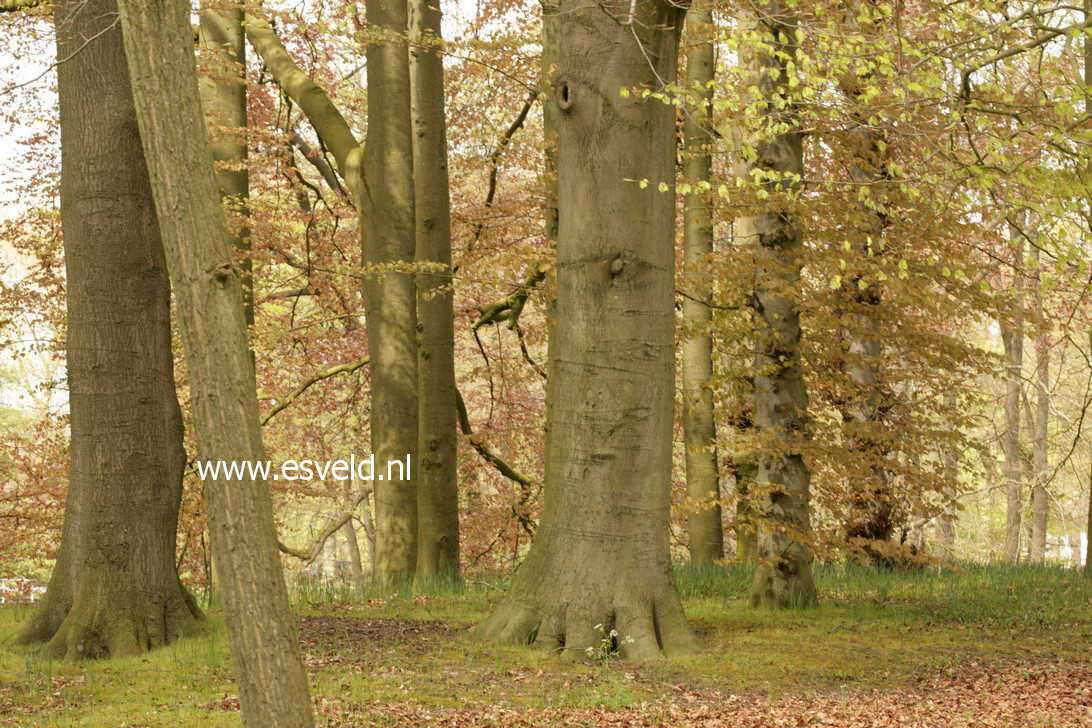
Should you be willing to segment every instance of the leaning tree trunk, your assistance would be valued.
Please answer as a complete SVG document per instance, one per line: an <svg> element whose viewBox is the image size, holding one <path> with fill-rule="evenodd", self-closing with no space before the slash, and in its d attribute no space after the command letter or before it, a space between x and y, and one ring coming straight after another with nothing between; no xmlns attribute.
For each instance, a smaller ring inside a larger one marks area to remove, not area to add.
<svg viewBox="0 0 1092 728"><path fill-rule="evenodd" d="M71 421L71 466L61 550L43 602L13 641L24 644L45 641L53 656L74 658L131 655L168 643L193 630L201 613L178 579L175 562L177 521L185 460L181 413L175 393L170 322L170 286L131 94L121 32L115 25L115 0L63 0L54 4L58 65L62 157L61 206L67 285L67 358Z"/></svg>
<svg viewBox="0 0 1092 728"><path fill-rule="evenodd" d="M686 651L695 647L674 580L668 542L674 367L673 195L656 189L673 181L674 108L653 98L641 99L641 89L657 90L675 81L681 10L665 0L589 4L563 0L560 4L560 55L553 102L559 111L558 174L560 221L557 255L556 347L551 343L551 388L545 507L540 529L505 598L478 632L481 637L535 644L577 658L599 649L615 635L622 656L641 658Z"/></svg>
<svg viewBox="0 0 1092 728"><path fill-rule="evenodd" d="M1032 254L1032 264L1035 268L1033 298L1040 329L1035 341L1037 358L1036 415L1034 423L1033 450L1033 481L1031 499L1032 530L1030 540L1029 561L1034 564L1042 564L1045 558L1048 515L1048 503L1047 482L1049 475L1048 446L1050 399L1049 374L1050 359L1049 354L1049 342L1043 318L1041 263L1040 251L1036 246Z"/></svg>
<svg viewBox="0 0 1092 728"><path fill-rule="evenodd" d="M417 274L418 375L419 417L417 498L418 520L416 578L422 581L459 576L459 524L457 478L456 390L454 368L454 322L450 211L441 26L441 12L436 0L410 0L410 59L413 135L413 176L415 192L416 258L421 267Z"/></svg>
<svg viewBox="0 0 1092 728"><path fill-rule="evenodd" d="M372 448L378 468L385 470L385 462L408 457L418 471L418 416L417 291L411 267L415 258L415 221L409 61L405 38L408 31L407 0L368 0L366 7L369 26L385 35L370 42L366 50L368 85L368 133L364 151L364 191L362 203L363 256L366 266L365 293L372 390L371 417ZM413 579L417 554L417 494L413 476L400 481L376 480L374 493L376 513L376 578L387 581Z"/></svg>
<svg viewBox="0 0 1092 728"><path fill-rule="evenodd" d="M1020 456L1020 412L1022 392L1023 334L1017 329L1011 328L1002 320L1001 330L1006 362L1006 392L1004 408L1006 425L1003 441L1003 449L1005 457L1006 490L1007 502L1004 558L1007 562L1016 563L1019 559L1021 539L1022 483ZM1014 290L1022 301L1024 272L1022 268L1024 243L1020 232L1010 225L1010 237L1015 257L1015 277Z"/></svg>
<svg viewBox="0 0 1092 728"><path fill-rule="evenodd" d="M753 243L756 265L753 307L757 326L754 379L755 425L761 436L774 442L775 452L760 452L752 502L761 519L752 600L756 606L781 607L812 604L816 601L812 572L812 557L806 540L810 534L809 472L802 455L808 421L808 400L801 363L799 314L792 296L800 288L802 234L786 209L773 201L783 194L775 191L776 185L795 192L803 175L802 135L789 92L790 64L797 52L795 11L781 0L762 0L756 3L748 30L762 39L747 51L746 62L764 105L763 122L755 148L757 159L745 164L744 178L754 169L775 173L780 179L763 183L772 193L764 211L739 220L738 235Z"/></svg>
<svg viewBox="0 0 1092 728"><path fill-rule="evenodd" d="M248 351L240 268L235 264L223 215L201 108L191 35L189 3L178 0L118 0L139 126L175 294L190 381L199 457L206 461L263 461L254 372ZM290 609L278 553L269 488L262 479L220 479L205 481L214 558L223 593L225 617L244 719L249 726L310 726L312 722L307 680L299 648L297 626Z"/></svg>
<svg viewBox="0 0 1092 728"><path fill-rule="evenodd" d="M695 286L693 282L709 279L699 271L713 249L712 196L710 186L712 167L711 146L713 142L711 123L714 71L714 30L711 10L704 1L691 6L688 23L687 92L693 101L687 106L684 127L685 136L682 175L692 189L684 198L684 270L694 275L685 284L689 290L682 303L684 321L690 333L682 344L683 414L687 493L689 502L688 531L691 564L705 567L724 558L723 537L712 390L712 346L710 296L709 284Z"/></svg>
<svg viewBox="0 0 1092 728"><path fill-rule="evenodd" d="M209 126L210 141L223 203L238 218L231 235L232 244L240 253L239 266L243 276L244 309L248 326L254 323L253 293L251 275L249 216L249 176L248 171L246 50L243 3L238 0L204 0L200 14L200 38L205 70L210 77L201 82L202 101Z"/></svg>

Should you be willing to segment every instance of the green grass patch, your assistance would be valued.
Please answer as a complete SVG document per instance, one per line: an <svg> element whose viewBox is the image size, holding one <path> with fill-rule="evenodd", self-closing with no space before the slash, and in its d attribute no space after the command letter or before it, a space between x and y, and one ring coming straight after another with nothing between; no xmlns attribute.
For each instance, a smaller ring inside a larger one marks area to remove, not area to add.
<svg viewBox="0 0 1092 728"><path fill-rule="evenodd" d="M846 565L826 565L815 568L821 602L817 608L776 612L751 609L747 600L751 574L745 567L696 571L680 567L677 573L687 612L702 644L702 652L691 657L649 663L563 664L554 657L524 648L477 643L469 633L501 596L504 584L485 580L422 585L372 586L360 594L340 585L304 582L292 590L302 622L301 635L316 699L356 704L411 704L444 708L490 705L514 709L585 708L657 710L665 701L684 700L688 694L761 694L774 700L787 695L832 694L903 686L922 675L958 671L965 662L1037 661L1055 663L1085 660L1092 649L1092 581L1072 571L1046 568L966 567L956 572L931 569L881 571ZM56 662L33 650L0 649L0 721L22 726L122 725L204 726L240 725L224 629L215 607L202 632L142 657L85 663ZM27 607L0 608L0 642L11 636L30 613Z"/></svg>

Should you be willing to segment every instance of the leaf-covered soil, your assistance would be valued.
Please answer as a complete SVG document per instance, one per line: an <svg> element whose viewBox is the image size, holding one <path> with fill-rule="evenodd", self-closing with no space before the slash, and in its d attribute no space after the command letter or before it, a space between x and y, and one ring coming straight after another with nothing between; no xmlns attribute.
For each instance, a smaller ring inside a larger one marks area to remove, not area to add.
<svg viewBox="0 0 1092 728"><path fill-rule="evenodd" d="M320 724L332 726L399 725L852 726L1092 726L1092 582L1062 571L1034 575L985 573L826 576L822 606L808 611L774 613L751 610L743 600L744 577L681 576L686 606L704 647L697 656L641 664L591 658L586 664L563 664L554 656L516 647L477 644L468 633L500 595L496 587L448 590L432 594L353 595L309 592L300 594L301 640ZM204 632L140 658L78 664L51 662L32 652L0 651L0 725L236 726L241 724L222 626L214 611ZM15 631L27 609L0 609L0 641Z"/></svg>

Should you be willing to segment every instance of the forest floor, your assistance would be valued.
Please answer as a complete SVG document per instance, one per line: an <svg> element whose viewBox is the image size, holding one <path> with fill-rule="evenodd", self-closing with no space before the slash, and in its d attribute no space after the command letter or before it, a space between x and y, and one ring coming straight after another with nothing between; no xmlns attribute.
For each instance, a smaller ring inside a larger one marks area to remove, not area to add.
<svg viewBox="0 0 1092 728"><path fill-rule="evenodd" d="M478 644L467 634L498 598L504 585L478 582L416 594L408 591L358 594L311 584L296 591L302 641L319 722L331 726L384 725L552 725L853 726L859 725L1092 726L1092 581L1071 570L1020 568L970 568L961 572L927 570L880 572L844 567L817 568L820 607L772 614L746 605L748 575L744 569L678 574L686 608L703 648L693 657L639 664L604 658L573 664L528 649ZM0 650L0 725L219 726L241 725L222 622L215 607L203 632L142 657L76 664L52 661L32 651ZM0 607L0 643L30 614L28 607Z"/></svg>

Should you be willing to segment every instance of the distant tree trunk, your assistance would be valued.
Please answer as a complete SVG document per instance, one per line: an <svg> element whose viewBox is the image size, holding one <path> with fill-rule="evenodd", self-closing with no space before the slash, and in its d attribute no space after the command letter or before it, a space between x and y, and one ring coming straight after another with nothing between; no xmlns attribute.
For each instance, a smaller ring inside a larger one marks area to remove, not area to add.
<svg viewBox="0 0 1092 728"><path fill-rule="evenodd" d="M413 467L410 477L400 480L375 482L376 548L375 577L385 581L409 580L414 577L417 554L417 497L414 472L420 471L418 447L418 412L417 293L414 273L405 269L415 261L415 220L409 60L405 39L409 28L407 0L367 0L366 7L369 26L385 36L369 42L366 52L368 84L368 133L364 151L365 188L362 203L363 255L366 266L381 266L382 270L365 272L365 286L372 389L371 420L372 448L378 469L385 470L388 461L410 457Z"/></svg>
<svg viewBox="0 0 1092 728"><path fill-rule="evenodd" d="M954 558L955 527L956 521L956 493L954 489L945 488L943 495L945 501L942 512L937 516L937 540L945 560L951 562ZM954 455L946 450L942 457L946 476L953 481L958 477L958 462Z"/></svg>
<svg viewBox="0 0 1092 728"><path fill-rule="evenodd" d="M1032 522L1029 559L1032 564L1042 564L1045 560L1048 514L1047 480L1049 476L1048 443L1050 400L1049 369L1049 341L1043 320L1043 310L1040 250L1036 247L1032 252L1032 264L1035 269L1032 294L1037 316L1040 320L1040 330L1036 337L1037 373L1036 402L1036 415L1034 423L1033 451Z"/></svg>
<svg viewBox="0 0 1092 728"><path fill-rule="evenodd" d="M199 457L207 461L259 461L264 459L253 369L248 351L241 273L233 258L218 192L200 101L192 42L189 4L175 0L119 0L119 8L139 126L175 294L190 381ZM300 653L296 621L290 610L277 548L270 491L262 480L205 481L213 554L223 593L225 618L244 720L248 726L311 726L312 722L308 685Z"/></svg>
<svg viewBox="0 0 1092 728"><path fill-rule="evenodd" d="M243 276L244 307L248 326L254 323L249 227L246 223L249 216L249 176L248 172L246 46L243 25L244 16L243 3L236 0L203 0L199 16L202 58L212 79L203 79L201 85L203 106L209 126L210 141L224 207L242 220L231 236L232 244L241 254L238 264Z"/></svg>
<svg viewBox="0 0 1092 728"><path fill-rule="evenodd" d="M736 510L735 521L736 543L736 558L738 562L746 564L754 563L757 555L757 533L754 521L750 490L754 482L757 470L752 453L737 453L734 460L735 472Z"/></svg>
<svg viewBox="0 0 1092 728"><path fill-rule="evenodd" d="M67 286L67 358L71 421L71 466L60 555L42 603L13 641L19 645L48 640L47 648L55 657L82 658L131 655L168 643L194 630L201 613L178 579L175 562L177 522L185 461L181 413L175 393L171 342L169 281L135 114L120 29L113 26L117 10L114 0L60 0L53 5L58 57L66 60L58 66L62 157L61 204Z"/></svg>
<svg viewBox="0 0 1092 728"><path fill-rule="evenodd" d="M1092 117L1092 35L1086 33L1084 40L1084 82L1086 91L1085 96L1085 117ZM1090 468L1089 487L1089 499L1086 531L1088 542L1085 560L1084 573L1086 577L1092 577L1092 468ZM1092 16L1092 0L1084 0L1084 16L1086 23ZM1089 203L1090 211L1088 222L1089 229L1092 233L1092 199ZM1092 346L1092 331L1089 331L1089 342Z"/></svg>
<svg viewBox="0 0 1092 728"><path fill-rule="evenodd" d="M410 74L412 95L413 147L413 175L415 192L416 260L422 267L417 276L419 436L418 443L419 468L417 481L418 545L416 576L418 580L457 577L460 569L455 375L454 370L454 321L450 209L441 24L441 12L436 0L410 0Z"/></svg>
<svg viewBox="0 0 1092 728"><path fill-rule="evenodd" d="M1007 562L1016 563L1019 558L1021 542L1022 482L1020 455L1020 409L1022 393L1023 335L1021 331L1011 328L1002 320L1001 331L1006 361L1006 394L1004 407L1006 428L1003 440L1005 463L1007 505L1004 557ZM1015 276L1014 289L1022 300L1024 272L1022 268L1024 243L1018 230L1010 226L1010 239L1015 255Z"/></svg>
<svg viewBox="0 0 1092 728"><path fill-rule="evenodd" d="M869 463L866 476L852 483L849 520L846 526L846 535L851 544L858 544L858 555L874 564L888 564L890 560L872 546L876 543L891 541L896 527L896 509L891 488L892 474L886 464L889 447L886 442L887 430L883 422L884 404L880 370L882 332L878 312L883 300L880 283L873 277L870 281L855 270L845 283L850 326L844 333L845 352L843 366L851 387L843 408L849 448ZM862 188L873 187L887 177L888 148L885 131L878 127L864 97L873 74L852 72L840 79L840 88L851 104L853 126L847 140L851 181ZM884 232L888 224L887 216L880 207L883 198L874 193L867 204L859 204L850 213L852 218L847 231L856 265L861 267L884 252ZM872 20L860 24L859 33L876 33ZM847 7L856 14L860 9L851 2Z"/></svg>
<svg viewBox="0 0 1092 728"><path fill-rule="evenodd" d="M684 197L684 271L692 275L684 282L689 296L682 301L684 323L691 332L682 343L683 414L687 491L689 503L688 530L691 564L705 567L724 558L724 550L712 391L712 355L711 312L708 305L711 292L708 285L695 283L709 278L699 270L713 251L712 194L709 188L712 170L711 146L713 141L711 123L714 71L714 31L711 9L700 0L690 8L688 24L687 89L693 100L686 110L684 128L685 140L682 174L692 191Z"/></svg>
<svg viewBox="0 0 1092 728"><path fill-rule="evenodd" d="M506 596L477 632L481 637L536 645L580 660L617 630L617 646L623 657L645 658L694 649L696 643L684 616L674 579L668 542L674 369L673 195L656 190L674 179L674 107L640 96L641 88L658 89L675 81L681 9L665 0L594 4L560 1L560 58L553 99L559 110L558 170L560 222L557 254L556 347L552 341L545 509L537 535ZM639 91L623 98L621 89ZM634 180L649 180L645 189Z"/></svg>
<svg viewBox="0 0 1092 728"><path fill-rule="evenodd" d="M350 561L352 582L354 592L359 593L363 592L365 585L365 576L363 568L362 558L355 529L351 518L343 527L344 535L346 539L347 547Z"/></svg>
<svg viewBox="0 0 1092 728"><path fill-rule="evenodd" d="M804 541L810 533L809 472L801 452L806 436L809 404L801 365L799 314L791 294L799 290L801 234L787 210L770 207L759 214L739 219L738 235L754 245L756 263L754 305L757 326L754 380L755 424L760 434L777 439L778 454L759 454L754 508L764 520L758 535L758 555L751 601L757 606L778 607L813 604L816 600L810 549ZM788 95L789 65L797 52L795 11L781 0L759 0L747 29L761 33L770 51L757 47L748 48L745 60L765 104L763 132L756 145L757 161L746 163L744 178L751 168L803 177L802 137L792 100L779 109L776 99ZM792 189L799 186L790 176L776 183Z"/></svg>

